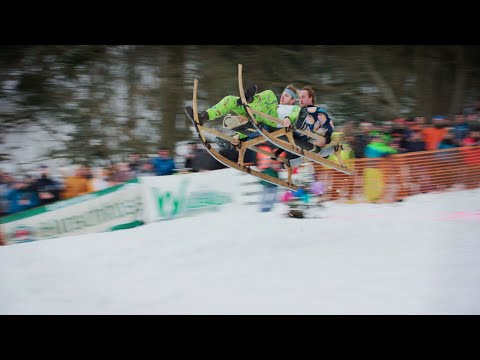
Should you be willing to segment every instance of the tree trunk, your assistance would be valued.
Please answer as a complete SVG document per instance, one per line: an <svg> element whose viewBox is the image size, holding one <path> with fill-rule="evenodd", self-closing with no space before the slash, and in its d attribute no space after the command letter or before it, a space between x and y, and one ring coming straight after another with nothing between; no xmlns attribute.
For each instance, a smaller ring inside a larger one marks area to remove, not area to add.
<svg viewBox="0 0 480 360"><path fill-rule="evenodd" d="M457 112L463 112L463 104L464 92L466 81L466 74L467 70L465 64L465 56L463 47L460 46L455 49L456 51L456 57L454 78L453 85L453 90L451 94L451 98L449 110L449 115L452 119Z"/></svg>
<svg viewBox="0 0 480 360"><path fill-rule="evenodd" d="M180 117L179 110L184 107L182 102L184 87L184 51L183 46L165 46L163 49L163 55L166 59L161 75L165 80L161 91L162 117L161 123L162 125L161 144L170 147L173 151L175 142L177 141L177 121L180 121L179 127L184 129L184 123Z"/></svg>

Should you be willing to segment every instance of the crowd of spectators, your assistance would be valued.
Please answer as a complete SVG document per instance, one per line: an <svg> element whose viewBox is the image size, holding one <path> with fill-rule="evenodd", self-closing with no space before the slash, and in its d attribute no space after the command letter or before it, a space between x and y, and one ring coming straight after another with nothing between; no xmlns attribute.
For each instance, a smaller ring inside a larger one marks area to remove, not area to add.
<svg viewBox="0 0 480 360"><path fill-rule="evenodd" d="M430 122L424 117L399 118L377 123L368 121L347 123L342 130L355 153L355 158L381 157L390 154L443 149L465 146L480 145L480 120L478 114L474 112L467 115L463 113L457 113L452 120L440 115L432 117Z"/></svg>
<svg viewBox="0 0 480 360"><path fill-rule="evenodd" d="M175 161L171 151L168 147L160 147L156 155L142 155L135 153L130 154L125 162L120 162L105 166L90 166L86 164L73 165L54 169L44 163L25 174L15 174L0 170L0 216L10 215L22 211L83 195L88 193L102 190L134 179L143 176L159 176L170 175L182 172L190 172L205 171L223 167L203 149L201 145L191 141L189 145L189 154L179 161Z"/></svg>
<svg viewBox="0 0 480 360"><path fill-rule="evenodd" d="M127 160L104 167L81 165L75 165L55 170L55 177L48 165L39 165L33 173L22 175L0 171L0 216L8 215L39 206L101 190L143 176L158 176L169 175L181 172L195 172L219 169L225 166L212 157L199 142L193 141L188 144L188 151L181 164L175 161L170 149L162 146L154 156L142 156L138 154L130 154ZM404 118L397 118L390 121L350 121L339 127L353 150L356 158L381 157L392 154L414 152L465 146L480 145L480 102L476 101L474 110L458 113L451 119L444 116L434 116L430 119L421 116Z"/></svg>

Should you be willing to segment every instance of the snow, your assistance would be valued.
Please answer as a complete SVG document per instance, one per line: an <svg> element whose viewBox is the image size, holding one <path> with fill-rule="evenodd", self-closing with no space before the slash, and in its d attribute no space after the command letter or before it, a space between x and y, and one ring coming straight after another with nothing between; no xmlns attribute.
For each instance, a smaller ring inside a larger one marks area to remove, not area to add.
<svg viewBox="0 0 480 360"><path fill-rule="evenodd" d="M287 208L277 203L272 213L260 213L257 206L229 205L221 210L114 232L66 237L0 247L0 314L480 314L480 189L416 196L395 204L345 204L330 202L323 208L312 210L308 219L294 219L283 216Z"/></svg>

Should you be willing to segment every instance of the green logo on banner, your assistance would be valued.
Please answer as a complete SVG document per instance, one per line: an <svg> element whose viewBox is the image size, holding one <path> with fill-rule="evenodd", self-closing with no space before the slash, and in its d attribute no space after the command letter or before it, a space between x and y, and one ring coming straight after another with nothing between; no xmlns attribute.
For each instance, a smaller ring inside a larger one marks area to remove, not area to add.
<svg viewBox="0 0 480 360"><path fill-rule="evenodd" d="M188 180L183 180L180 185L179 191L176 193L169 191L162 192L157 188L151 188L153 194L156 200L158 214L160 218L169 219L182 215L187 212L207 208L211 208L231 202L231 197L226 194L216 191L201 191L191 192L187 197L187 188Z"/></svg>
<svg viewBox="0 0 480 360"><path fill-rule="evenodd" d="M152 188L153 195L155 196L157 205L158 212L160 217L168 219L178 216L182 213L184 206L185 201L184 201L186 190L187 181L185 180L181 182L179 191L177 196L171 192L167 191L163 194L158 188Z"/></svg>
<svg viewBox="0 0 480 360"><path fill-rule="evenodd" d="M160 216L166 218L170 218L176 216L180 213L180 208L181 204L179 199L174 197L174 196L171 192L167 191L164 195L160 194L157 194L157 200L158 208Z"/></svg>

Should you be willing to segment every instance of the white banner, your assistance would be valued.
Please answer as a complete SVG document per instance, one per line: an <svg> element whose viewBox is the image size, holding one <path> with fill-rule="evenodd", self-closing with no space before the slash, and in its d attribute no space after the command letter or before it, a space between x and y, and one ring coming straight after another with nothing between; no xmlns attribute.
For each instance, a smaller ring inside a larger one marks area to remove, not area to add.
<svg viewBox="0 0 480 360"><path fill-rule="evenodd" d="M78 234L108 231L123 229L161 220L166 220L211 210L216 210L221 206L234 203L239 204L249 203L252 197L258 197L259 180L236 170L227 168L213 171L165 176L157 176L141 177L135 181L113 187L97 192L25 211L1 218L0 224L6 243L10 244Z"/></svg>
<svg viewBox="0 0 480 360"><path fill-rule="evenodd" d="M141 186L136 180L93 193L43 206L0 218L0 224L7 244L80 234L109 231L137 226L143 224L143 204Z"/></svg>
<svg viewBox="0 0 480 360"><path fill-rule="evenodd" d="M233 203L239 203L241 196L239 188L243 178L241 173L233 169L222 169L212 171L186 174L155 177L141 177L140 181L143 186L145 206L145 222L151 222L161 220L171 219L176 217L190 215L200 211L215 209L222 205Z"/></svg>

